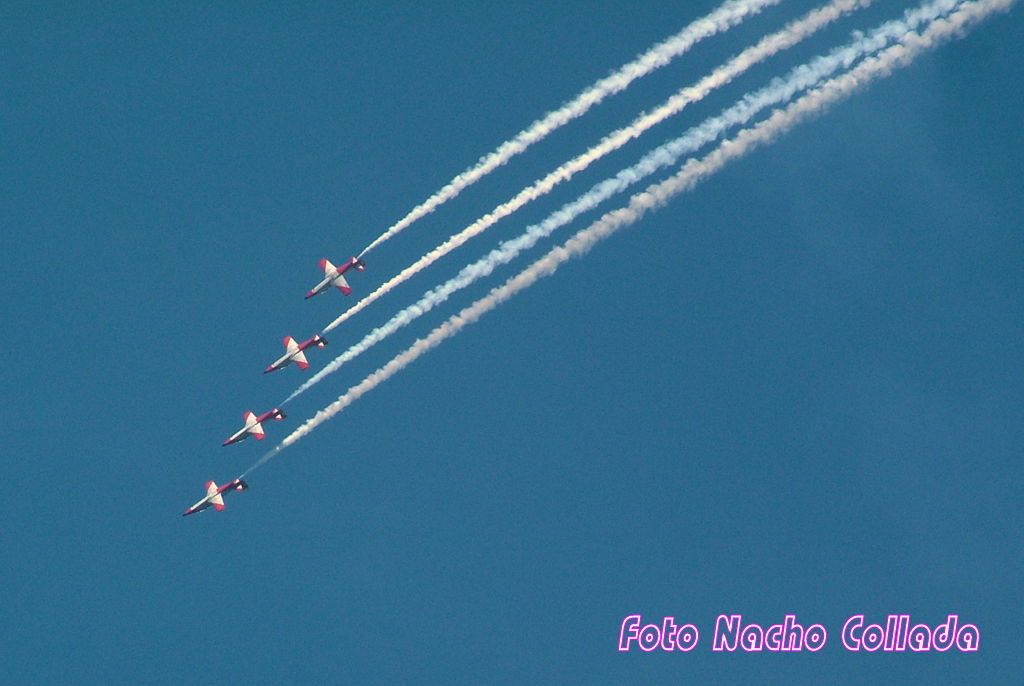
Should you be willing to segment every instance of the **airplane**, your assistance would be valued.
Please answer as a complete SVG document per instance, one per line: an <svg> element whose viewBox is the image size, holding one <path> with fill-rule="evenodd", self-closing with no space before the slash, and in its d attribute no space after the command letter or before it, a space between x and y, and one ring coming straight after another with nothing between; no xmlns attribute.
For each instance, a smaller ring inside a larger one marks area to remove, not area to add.
<svg viewBox="0 0 1024 686"><path fill-rule="evenodd" d="M263 373L268 373L282 368L293 362L302 370L308 369L309 365L304 354L305 350L315 345L320 348L325 347L329 342L317 333L311 338L301 343L297 343L292 337L288 336L283 339L286 352L284 355L265 369Z"/></svg>
<svg viewBox="0 0 1024 686"><path fill-rule="evenodd" d="M202 499L186 510L182 515L185 516L204 510L212 505L216 511L223 511L225 507L223 495L234 490L241 491L245 490L249 488L248 484L240 478L238 478L220 487L213 481L206 482L206 489L207 495Z"/></svg>
<svg viewBox="0 0 1024 686"><path fill-rule="evenodd" d="M336 267L326 258L320 260L319 264L325 275L324 279L305 295L307 299L324 292L334 284L344 295L349 295L352 291L343 275L347 271L354 266L359 271L365 270L365 261L351 256L349 260L340 267Z"/></svg>
<svg viewBox="0 0 1024 686"><path fill-rule="evenodd" d="M279 421L285 418L286 414L280 409L275 408L257 417L252 411L247 412L243 415L246 421L245 426L230 437L222 444L225 446L244 440L253 434L258 440L263 440L265 436L261 423L272 418Z"/></svg>

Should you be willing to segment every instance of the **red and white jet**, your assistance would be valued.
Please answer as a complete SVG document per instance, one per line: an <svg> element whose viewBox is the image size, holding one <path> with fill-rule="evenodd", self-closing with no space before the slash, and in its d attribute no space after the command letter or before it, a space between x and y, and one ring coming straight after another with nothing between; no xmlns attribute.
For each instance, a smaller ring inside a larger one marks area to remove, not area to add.
<svg viewBox="0 0 1024 686"><path fill-rule="evenodd" d="M320 260L319 264L324 273L325 278L305 295L307 299L324 292L332 286L336 286L344 295L349 295L352 291L344 277L343 274L353 267L358 271L364 271L366 262L353 256L342 267L336 267L326 258Z"/></svg>
<svg viewBox="0 0 1024 686"><path fill-rule="evenodd" d="M301 343L297 343L292 337L288 336L283 339L286 352L284 355L265 369L264 373L272 372L282 368L293 362L302 370L306 370L309 365L304 353L306 349L314 346L322 348L327 345L328 341L318 334Z"/></svg>
<svg viewBox="0 0 1024 686"><path fill-rule="evenodd" d="M225 446L244 440L251 435L255 436L257 440L263 440L265 436L262 423L270 419L274 419L279 421L285 418L286 414L280 409L275 408L257 417L252 411L244 413L245 425L222 444Z"/></svg>
<svg viewBox="0 0 1024 686"><path fill-rule="evenodd" d="M213 480L206 483L206 489L207 495L202 499L186 510L182 515L185 516L201 511L211 506L217 511L223 511L225 507L223 498L224 494L234 490L241 491L248 489L248 484L239 477L231 482L219 487Z"/></svg>

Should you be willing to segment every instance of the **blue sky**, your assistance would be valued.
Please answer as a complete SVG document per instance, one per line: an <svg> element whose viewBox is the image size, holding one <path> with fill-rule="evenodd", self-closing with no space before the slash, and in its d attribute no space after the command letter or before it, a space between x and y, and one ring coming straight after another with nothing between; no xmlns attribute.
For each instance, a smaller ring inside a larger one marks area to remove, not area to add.
<svg viewBox="0 0 1024 686"><path fill-rule="evenodd" d="M208 479L232 479L307 417L527 262L521 259L364 355L294 401L263 442L220 447L247 410L269 410L306 377L294 367L265 376L285 334L305 339L418 256L554 167L814 4L786 0L611 98L371 253L347 300L335 292L304 302L322 256L341 263L479 157L607 73L715 7L715 3L321 3L160 7L81 4L71 11L22 2L3 10L0 140L6 288L0 290L7 362L2 368L4 456L0 648L6 679L31 683L177 683L216 676L225 683L339 682L364 683L1009 683L1021 673L1021 610L1022 278L1022 11L1002 14L747 157L481 319L251 475L249 492L230 496L226 512L181 518ZM333 331L328 349L310 353L314 370L464 264L772 77L910 6L882 1L765 64L587 170ZM866 654L843 651L838 630L853 613L881 622L893 612L933 625L955 612L981 629L979 653ZM789 613L830 630L821 654L712 653L711 631L720 612L768 626ZM702 643L687 655L616 651L620 621L632 613L694 622Z"/></svg>

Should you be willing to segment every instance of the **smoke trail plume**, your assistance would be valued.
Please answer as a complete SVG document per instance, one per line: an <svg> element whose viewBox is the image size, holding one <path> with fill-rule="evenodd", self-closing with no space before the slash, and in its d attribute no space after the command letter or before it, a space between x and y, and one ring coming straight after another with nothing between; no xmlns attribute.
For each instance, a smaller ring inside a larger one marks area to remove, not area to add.
<svg viewBox="0 0 1024 686"><path fill-rule="evenodd" d="M414 304L400 311L384 324L376 328L307 380L283 402L289 402L366 350L443 302L453 293L492 273L495 268L508 262L581 214L661 169L675 164L682 155L694 152L714 140L730 127L746 123L765 108L787 101L798 92L815 85L865 55L879 50L916 27L950 11L959 0L937 0L920 8L907 11L902 20L889 21L867 34L857 34L853 41L792 70L785 78L776 78L766 87L746 95L735 105L688 131L682 136L651 151L636 164L620 171L613 177L597 184L579 198L563 207L538 224L530 226L519 237L504 242L478 261L465 267L452 279L428 292Z"/></svg>
<svg viewBox="0 0 1024 686"><path fill-rule="evenodd" d="M703 158L689 160L677 174L634 195L627 206L608 213L507 281L433 330L305 422L245 472L251 472L334 416L399 371L497 306L542 278L553 274L562 263L587 252L599 241L636 222L649 211L663 206L678 194L688 190L729 163L764 145L768 145L803 121L822 114L831 106L847 98L873 81L888 76L893 70L910 64L918 55L956 36L994 12L1008 10L1016 0L975 0L961 4L949 17L934 20L922 33L908 32L899 42L809 92L785 108L777 110L765 120L738 133L733 139L725 141Z"/></svg>
<svg viewBox="0 0 1024 686"><path fill-rule="evenodd" d="M677 34L657 45L577 95L574 99L536 121L512 139L500 145L498 149L480 159L477 164L456 176L444 187L415 208L371 243L360 253L361 257L458 194L464 189L560 127L583 114L607 97L625 89L635 80L667 64L702 40L729 29L768 6L779 4L780 0L729 0L712 13L693 22Z"/></svg>
<svg viewBox="0 0 1024 686"><path fill-rule="evenodd" d="M784 29L769 35L731 59L695 84L682 89L653 111L641 114L630 124L607 135L595 146L564 164L454 235L374 290L325 327L322 332L327 333L430 265L530 202L550 192L560 183L568 180L594 162L616 150L666 119L680 112L688 105L698 101L715 89L728 83L751 67L777 53L794 45L854 9L869 6L873 0L834 0L830 4L813 10L801 18L789 23Z"/></svg>

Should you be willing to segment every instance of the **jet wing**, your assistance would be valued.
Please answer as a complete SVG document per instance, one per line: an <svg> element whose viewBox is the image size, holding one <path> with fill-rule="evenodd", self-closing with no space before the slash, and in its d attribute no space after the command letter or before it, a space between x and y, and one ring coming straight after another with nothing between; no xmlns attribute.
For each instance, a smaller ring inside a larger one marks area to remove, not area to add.
<svg viewBox="0 0 1024 686"><path fill-rule="evenodd" d="M247 411L244 415L245 425L222 444L225 446L244 440L251 434L257 435L258 440L262 440L263 436L263 431L261 425L256 416L252 411Z"/></svg>
<svg viewBox="0 0 1024 686"><path fill-rule="evenodd" d="M219 488L215 482L209 481L207 484L207 496L204 500L210 504L218 511L223 511L225 507L224 500Z"/></svg>
<svg viewBox="0 0 1024 686"><path fill-rule="evenodd" d="M183 515L189 515L206 509L212 506L217 512L225 510L224 493L234 490L242 491L248 489L248 484L239 477L233 481L219 487L213 480L206 483L206 496L184 512Z"/></svg>

